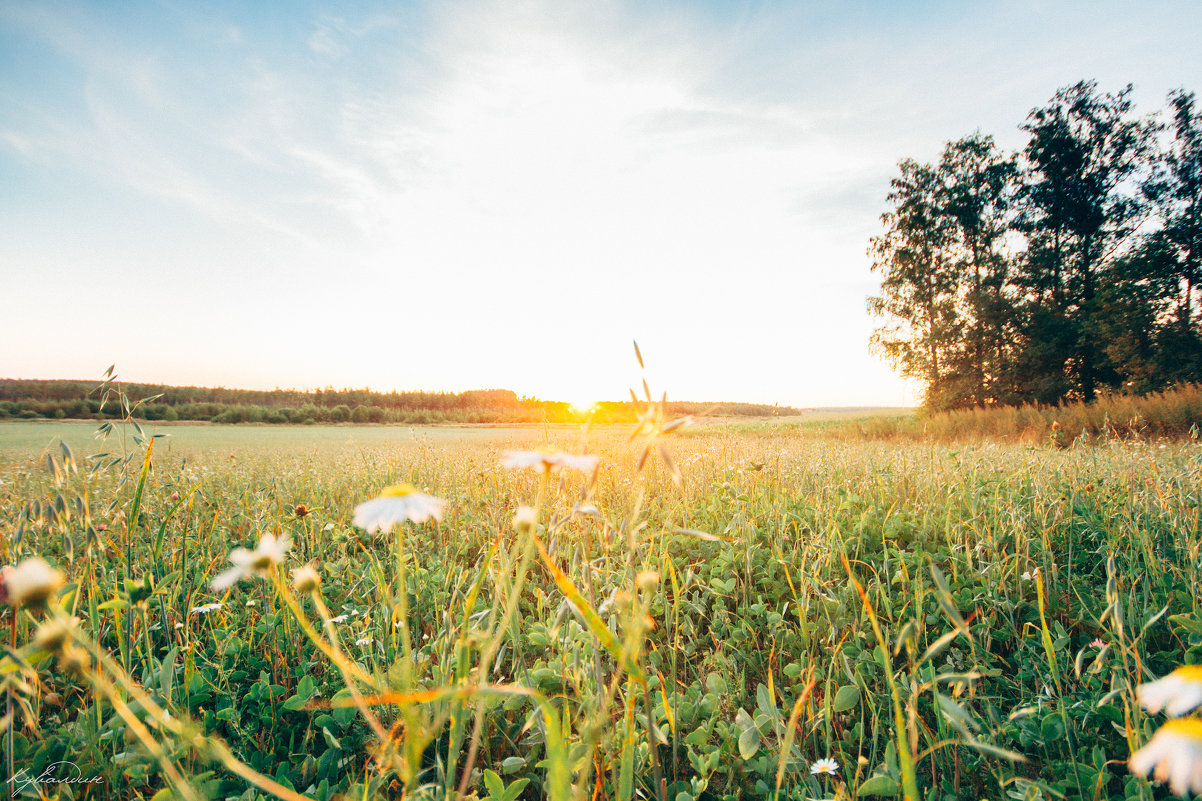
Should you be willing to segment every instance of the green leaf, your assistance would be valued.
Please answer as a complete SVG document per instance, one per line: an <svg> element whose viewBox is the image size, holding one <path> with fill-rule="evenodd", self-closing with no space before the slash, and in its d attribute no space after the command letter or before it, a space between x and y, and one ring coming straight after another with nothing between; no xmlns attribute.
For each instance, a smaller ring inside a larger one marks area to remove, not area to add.
<svg viewBox="0 0 1202 801"><path fill-rule="evenodd" d="M500 776L491 770L484 770L484 782L490 798L500 801L504 798L505 792L504 784Z"/></svg>
<svg viewBox="0 0 1202 801"><path fill-rule="evenodd" d="M160 664L159 677L159 686L164 698L170 703L172 699L172 695L175 666L179 651L178 647L173 647L163 659Z"/></svg>
<svg viewBox="0 0 1202 801"><path fill-rule="evenodd" d="M753 726L741 732L738 742L738 746L740 755L744 760L748 760L758 751L760 743L760 732Z"/></svg>
<svg viewBox="0 0 1202 801"><path fill-rule="evenodd" d="M894 796L898 794L899 790L899 785L895 780L887 776L881 775L871 777L861 784L858 790L858 795L863 796Z"/></svg>
<svg viewBox="0 0 1202 801"><path fill-rule="evenodd" d="M1054 712L1048 714L1041 723L1041 736L1046 742L1050 743L1058 741L1064 738L1065 734L1065 728L1063 719L1059 713Z"/></svg>
<svg viewBox="0 0 1202 801"><path fill-rule="evenodd" d="M339 726L345 729L354 718L357 710L354 706L337 706L332 709L332 714ZM335 701L353 697L349 689L344 688L336 693L331 700Z"/></svg>
<svg viewBox="0 0 1202 801"><path fill-rule="evenodd" d="M322 734L328 746L332 749L341 750L341 746L340 742L330 731L327 727L322 727Z"/></svg>
<svg viewBox="0 0 1202 801"><path fill-rule="evenodd" d="M502 773L507 775L515 772L523 767L527 764L527 760L521 757L513 756L505 759L501 762Z"/></svg>
<svg viewBox="0 0 1202 801"><path fill-rule="evenodd" d="M521 794L525 787L531 780L527 778L520 778L512 782L506 789L504 795L504 801L516 801Z"/></svg>
<svg viewBox="0 0 1202 801"><path fill-rule="evenodd" d="M861 696L861 692L859 687L855 685L846 685L839 688L835 696L832 708L835 713L844 712L854 707L859 703Z"/></svg>
<svg viewBox="0 0 1202 801"><path fill-rule="evenodd" d="M301 679L297 686L296 695L303 701L307 701L312 696L316 689L316 683L311 676L305 674Z"/></svg>

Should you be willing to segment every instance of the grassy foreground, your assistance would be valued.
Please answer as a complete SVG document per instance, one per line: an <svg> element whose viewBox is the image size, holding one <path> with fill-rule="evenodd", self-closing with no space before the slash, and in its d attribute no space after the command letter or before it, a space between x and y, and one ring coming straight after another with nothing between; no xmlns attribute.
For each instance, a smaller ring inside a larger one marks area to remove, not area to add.
<svg viewBox="0 0 1202 801"><path fill-rule="evenodd" d="M675 799L918 797L940 798L1164 798L1162 786L1128 774L1124 761L1161 723L1134 703L1134 686L1202 657L1200 593L1202 448L1115 443L1066 449L989 444L960 447L828 440L790 428L684 430L664 441L683 478L678 488L657 451L638 471L643 445L619 431L505 429L349 439L347 429L300 429L304 443L249 444L247 429L210 428L211 442L156 439L152 453L130 438L84 447L76 429L72 457L50 442L4 446L26 430L0 425L0 563L41 555L67 574L60 605L79 618L74 662L31 643L42 613L5 609L0 622L10 649L3 662L14 770L33 776L64 760L91 783L40 785L48 796L101 798L412 797ZM355 506L400 481L447 500L444 519L370 536L349 524ZM275 579L255 577L219 594L208 588L235 546L253 548L264 534L292 537L292 549ZM504 449L543 446L600 455L597 476L499 468ZM322 577L317 594L290 590L287 570L311 561ZM520 504L536 509L537 529L512 525ZM811 774L812 762L836 759L838 772ZM26 782L18 792L36 798L39 786Z"/></svg>

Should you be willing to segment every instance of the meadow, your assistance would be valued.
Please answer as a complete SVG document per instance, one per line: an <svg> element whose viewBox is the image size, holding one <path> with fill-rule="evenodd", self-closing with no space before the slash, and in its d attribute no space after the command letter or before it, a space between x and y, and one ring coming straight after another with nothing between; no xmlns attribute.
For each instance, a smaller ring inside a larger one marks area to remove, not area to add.
<svg viewBox="0 0 1202 801"><path fill-rule="evenodd" d="M1165 786L1127 771L1126 760L1164 721L1136 703L1136 687L1202 657L1200 489L1202 449L1191 441L1094 440L1087 444L891 441L830 436L819 427L779 425L679 427L652 420L632 440L629 426L472 428L163 426L158 440L126 423L100 442L89 423L0 423L0 563L43 557L66 577L45 607L5 608L6 762L17 777L55 776L68 761L79 782L13 781L17 796L73 798L417 798L666 800L787 798L1080 799L1163 798ZM402 483L446 503L442 517L370 533L352 523L357 506ZM268 537L291 544L226 591L211 588L235 548L260 549ZM507 452L541 449L599 456L596 471L570 469L501 467Z"/></svg>

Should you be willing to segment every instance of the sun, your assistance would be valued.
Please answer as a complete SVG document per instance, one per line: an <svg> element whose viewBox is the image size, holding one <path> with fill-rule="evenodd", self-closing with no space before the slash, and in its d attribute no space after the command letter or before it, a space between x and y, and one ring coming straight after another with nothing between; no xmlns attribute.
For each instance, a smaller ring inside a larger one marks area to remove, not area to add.
<svg viewBox="0 0 1202 801"><path fill-rule="evenodd" d="M598 402L593 400L574 400L569 402L569 404L573 410L579 414L585 415L594 410Z"/></svg>

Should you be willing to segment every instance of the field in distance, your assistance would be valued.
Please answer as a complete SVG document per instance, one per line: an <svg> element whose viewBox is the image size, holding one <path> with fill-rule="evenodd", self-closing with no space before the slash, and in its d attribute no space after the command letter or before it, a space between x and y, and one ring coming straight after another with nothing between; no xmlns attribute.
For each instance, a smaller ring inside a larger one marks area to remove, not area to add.
<svg viewBox="0 0 1202 801"><path fill-rule="evenodd" d="M181 422L167 423L143 423L145 434L164 434L156 444L156 450L187 455L211 451L251 453L259 450L318 451L333 447L371 447L405 441L450 443L490 442L519 448L542 439L545 431L555 431L558 437L580 431L580 425L561 423L410 425L323 425L289 426L243 424L233 425ZM61 440L82 457L120 447L123 435L114 432L107 440L96 437L98 421L0 421L0 459L31 457L56 448ZM806 410L803 414L767 418L705 417L696 419L697 427L748 427L809 425L860 419L913 414L909 408L862 408ZM603 429L630 430L625 423L598 427ZM132 447L131 430L126 430L126 443Z"/></svg>

